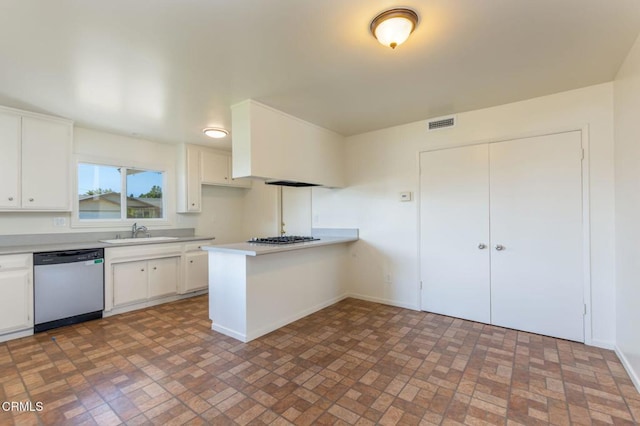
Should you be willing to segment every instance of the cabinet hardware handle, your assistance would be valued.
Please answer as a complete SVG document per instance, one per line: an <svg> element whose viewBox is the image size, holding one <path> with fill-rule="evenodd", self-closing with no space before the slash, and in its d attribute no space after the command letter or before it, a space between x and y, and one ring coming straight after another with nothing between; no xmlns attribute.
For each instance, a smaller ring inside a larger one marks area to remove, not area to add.
<svg viewBox="0 0 640 426"><path fill-rule="evenodd" d="M144 272L144 268L142 268L141 271Z"/></svg>
<svg viewBox="0 0 640 426"><path fill-rule="evenodd" d="M9 201L13 201L14 199L15 198L11 196L9 197L8 198Z"/></svg>
<svg viewBox="0 0 640 426"><path fill-rule="evenodd" d="M34 198L29 198L29 201L32 202L34 201Z"/></svg>
<svg viewBox="0 0 640 426"><path fill-rule="evenodd" d="M153 267L153 270L157 270L157 267Z"/></svg>
<svg viewBox="0 0 640 426"><path fill-rule="evenodd" d="M195 206L195 203L190 204L193 206Z"/></svg>
<svg viewBox="0 0 640 426"><path fill-rule="evenodd" d="M502 245L499 244L495 246L495 248L497 251L501 251L505 249L506 248Z"/></svg>
<svg viewBox="0 0 640 426"><path fill-rule="evenodd" d="M190 260L190 263L193 263L193 260Z"/></svg>
<svg viewBox="0 0 640 426"><path fill-rule="evenodd" d="M482 243L479 243L478 245L478 249L480 249L481 250L486 248L486 245Z"/></svg>

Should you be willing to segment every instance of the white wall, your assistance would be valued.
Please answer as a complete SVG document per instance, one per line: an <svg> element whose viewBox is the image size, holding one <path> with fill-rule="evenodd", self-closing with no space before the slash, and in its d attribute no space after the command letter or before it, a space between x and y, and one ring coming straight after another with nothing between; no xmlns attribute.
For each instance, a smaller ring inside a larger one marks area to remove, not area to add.
<svg viewBox="0 0 640 426"><path fill-rule="evenodd" d="M251 190L247 191L244 206L244 210L241 214L243 218L243 225L242 238L236 241L243 241L253 237L263 237L279 235L279 211L277 186L267 185L262 180L254 180Z"/></svg>
<svg viewBox="0 0 640 426"><path fill-rule="evenodd" d="M522 136L588 127L590 146L590 183L592 314L592 344L613 348L615 332L614 246L613 83L608 83L501 106L458 114L457 127L427 133L425 121L398 126L347 138L346 166L348 188L335 190L313 188L313 227L354 227L360 229L360 240L351 251L353 263L351 292L364 298L419 310L418 220L418 204L415 200L419 183L418 152L432 148L506 139ZM400 191L413 191L413 202L399 202Z"/></svg>
<svg viewBox="0 0 640 426"><path fill-rule="evenodd" d="M311 235L312 202L311 193L312 189L308 187L281 187L281 191L282 220L286 234L291 235L303 235L301 236Z"/></svg>
<svg viewBox="0 0 640 426"><path fill-rule="evenodd" d="M619 71L614 83L615 151L615 160L616 252L616 284L617 290L616 351L626 367L636 386L640 391L640 250L638 246L640 239L640 122L637 115L640 110L640 39L638 39L631 50L625 62Z"/></svg>
<svg viewBox="0 0 640 426"><path fill-rule="evenodd" d="M218 186L202 186L201 213L193 214L178 214L176 226L180 228L195 228L196 235L211 235L216 237L215 244L222 244L240 241L243 237L244 218L243 213L247 190Z"/></svg>

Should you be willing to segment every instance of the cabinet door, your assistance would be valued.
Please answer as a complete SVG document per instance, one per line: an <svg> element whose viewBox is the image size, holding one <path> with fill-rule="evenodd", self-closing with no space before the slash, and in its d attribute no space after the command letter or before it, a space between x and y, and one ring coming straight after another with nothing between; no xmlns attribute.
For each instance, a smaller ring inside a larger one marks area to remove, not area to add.
<svg viewBox="0 0 640 426"><path fill-rule="evenodd" d="M497 325L571 340L584 341L583 309L582 174L581 132L571 132L490 144L491 257L492 322Z"/></svg>
<svg viewBox="0 0 640 426"><path fill-rule="evenodd" d="M228 155L206 150L201 150L201 175L203 184L229 184Z"/></svg>
<svg viewBox="0 0 640 426"><path fill-rule="evenodd" d="M189 292L203 289L208 287L208 252L201 251L199 252L191 252L185 254L185 281L184 286L185 292Z"/></svg>
<svg viewBox="0 0 640 426"><path fill-rule="evenodd" d="M2 154L0 156L0 208L16 208L20 207L20 189L19 185L20 163L20 146L21 118L17 115L0 112L0 151Z"/></svg>
<svg viewBox="0 0 640 426"><path fill-rule="evenodd" d="M64 210L69 211L71 207L70 198L70 188L72 126L66 123L31 117L22 117L22 207L26 209L43 210Z"/></svg>
<svg viewBox="0 0 640 426"><path fill-rule="evenodd" d="M149 268L149 298L153 298L177 293L179 274L179 257L172 257L170 258L166 258L151 260L148 262Z"/></svg>
<svg viewBox="0 0 640 426"><path fill-rule="evenodd" d="M30 270L17 270L15 271L0 272L0 333L8 332L33 327L32 300Z"/></svg>
<svg viewBox="0 0 640 426"><path fill-rule="evenodd" d="M192 147L187 147L186 184L187 185L186 192L186 200L187 204L186 209L187 212L201 212L201 177L200 150Z"/></svg>
<svg viewBox="0 0 640 426"><path fill-rule="evenodd" d="M146 261L137 261L135 262L130 262L114 264L112 268L113 270L113 302L114 306L120 306L148 299L148 274Z"/></svg>
<svg viewBox="0 0 640 426"><path fill-rule="evenodd" d="M489 215L489 198L488 145L473 146L421 153L420 158L420 212L421 239L420 244L422 295L422 309L428 311L490 324Z"/></svg>

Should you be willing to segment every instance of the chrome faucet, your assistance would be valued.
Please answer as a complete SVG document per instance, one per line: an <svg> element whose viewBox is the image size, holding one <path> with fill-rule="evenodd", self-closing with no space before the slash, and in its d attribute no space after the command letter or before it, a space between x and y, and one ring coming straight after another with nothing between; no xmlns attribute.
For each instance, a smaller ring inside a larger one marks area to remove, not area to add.
<svg viewBox="0 0 640 426"><path fill-rule="evenodd" d="M146 226L140 225L142 226L137 226L137 222L132 225L132 238L137 238L138 233L142 231L143 232L145 233L147 237L150 236L150 235Z"/></svg>

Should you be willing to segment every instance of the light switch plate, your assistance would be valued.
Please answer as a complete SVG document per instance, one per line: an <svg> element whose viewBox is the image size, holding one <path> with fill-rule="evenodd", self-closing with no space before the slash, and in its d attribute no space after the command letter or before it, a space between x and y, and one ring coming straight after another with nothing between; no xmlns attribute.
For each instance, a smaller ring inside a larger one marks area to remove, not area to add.
<svg viewBox="0 0 640 426"><path fill-rule="evenodd" d="M412 200L412 192L408 191L404 192L400 192L400 201L403 202L407 202Z"/></svg>

